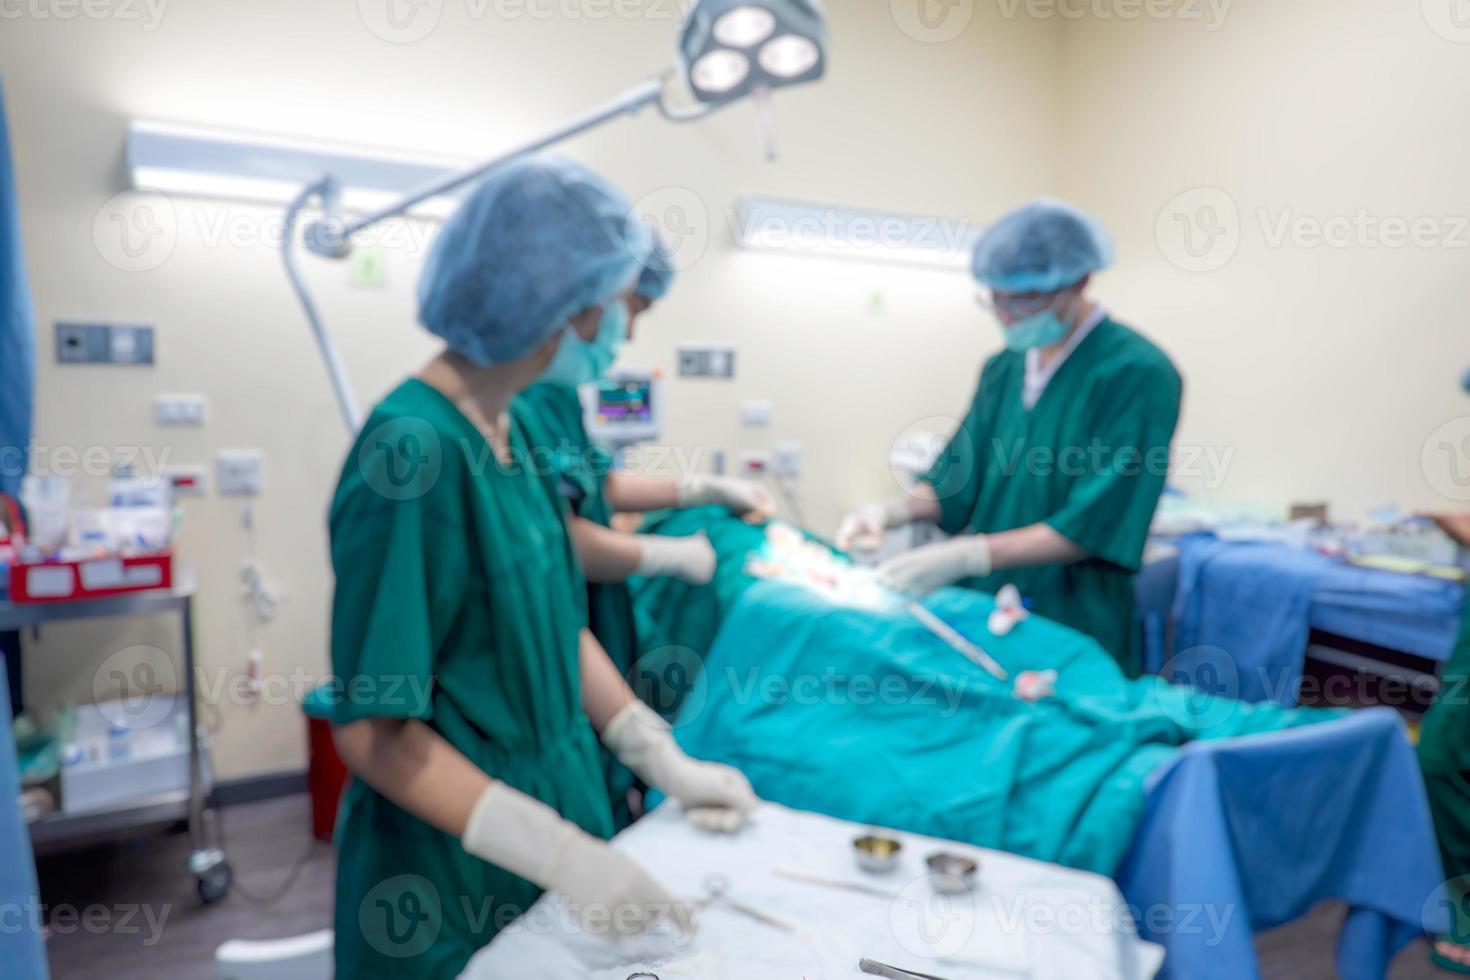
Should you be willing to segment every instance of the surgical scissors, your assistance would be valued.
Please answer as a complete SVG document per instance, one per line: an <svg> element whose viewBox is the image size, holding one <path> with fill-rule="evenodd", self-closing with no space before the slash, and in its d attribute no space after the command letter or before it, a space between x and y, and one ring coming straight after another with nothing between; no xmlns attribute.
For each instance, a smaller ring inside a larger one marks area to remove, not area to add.
<svg viewBox="0 0 1470 980"><path fill-rule="evenodd" d="M726 876L718 873L708 875L702 882L707 897L695 903L695 909L703 909L718 904L763 924L782 931L794 933L796 928L789 923L736 900L730 897L731 880Z"/></svg>

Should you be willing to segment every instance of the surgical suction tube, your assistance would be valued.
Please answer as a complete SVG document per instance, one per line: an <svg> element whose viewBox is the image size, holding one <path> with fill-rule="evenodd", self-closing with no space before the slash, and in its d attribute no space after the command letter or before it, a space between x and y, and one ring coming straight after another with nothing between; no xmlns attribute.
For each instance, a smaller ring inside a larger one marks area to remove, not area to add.
<svg viewBox="0 0 1470 980"><path fill-rule="evenodd" d="M425 201L453 191L513 161L545 149L620 116L634 114L650 104L656 105L665 119L679 124L703 118L727 103L686 108L670 106L664 98L668 72L632 88L618 98L518 148L480 164L425 185L395 203L349 222L338 216L339 185L329 174L304 187L287 209L282 257L293 288L300 300L327 367L340 410L351 435L356 435L363 421L343 363L327 333L295 261L294 228L298 214L314 198L319 198L327 214L307 228L305 239L309 251L330 258L346 258L351 252L351 236L377 223L400 214Z"/></svg>

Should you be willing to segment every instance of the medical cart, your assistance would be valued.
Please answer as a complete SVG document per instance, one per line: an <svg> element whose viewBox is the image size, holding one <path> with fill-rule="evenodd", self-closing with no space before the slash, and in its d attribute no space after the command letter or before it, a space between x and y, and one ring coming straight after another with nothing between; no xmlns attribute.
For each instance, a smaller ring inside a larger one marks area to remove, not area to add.
<svg viewBox="0 0 1470 980"><path fill-rule="evenodd" d="M188 867L196 879L199 896L206 903L217 901L229 891L233 875L221 842L212 805L208 801L212 783L197 715L192 609L196 583L191 569L182 565L176 568L173 587L126 593L103 598L20 604L0 599L0 631L31 629L37 631L44 625L102 617L134 617L176 613L179 619L182 643L180 650L189 751L187 788L139 797L92 810L70 813L60 810L44 815L29 825L32 846L37 852L56 851L122 838L136 832L185 821L192 846Z"/></svg>

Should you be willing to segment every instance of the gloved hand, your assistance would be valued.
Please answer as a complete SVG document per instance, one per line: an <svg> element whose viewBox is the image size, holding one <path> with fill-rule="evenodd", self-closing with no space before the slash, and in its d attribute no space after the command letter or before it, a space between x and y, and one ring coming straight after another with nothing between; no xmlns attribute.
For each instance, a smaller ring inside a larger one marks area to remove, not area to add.
<svg viewBox="0 0 1470 980"><path fill-rule="evenodd" d="M716 567L716 554L705 533L682 537L671 537L655 535L635 535L642 553L635 574L651 577L671 576L692 585L706 585L713 577Z"/></svg>
<svg viewBox="0 0 1470 980"><path fill-rule="evenodd" d="M910 523L913 518L903 499L899 498L884 502L866 504L849 513L843 520L837 532L835 543L840 550L874 551L881 547L886 530Z"/></svg>
<svg viewBox="0 0 1470 980"><path fill-rule="evenodd" d="M746 777L736 769L725 765L695 760L683 752L674 740L668 723L640 701L635 700L614 717L602 734L602 741L614 755L647 783L661 790L681 804L690 820L703 829L731 833L741 826L760 803Z"/></svg>
<svg viewBox="0 0 1470 980"><path fill-rule="evenodd" d="M692 910L649 876L636 862L563 818L550 807L496 780L481 796L472 811L461 840L466 851L522 877L543 888L563 894L572 910L590 930L607 928L612 936L639 933L662 921L671 921L686 935L692 935L695 927Z"/></svg>
<svg viewBox="0 0 1470 980"><path fill-rule="evenodd" d="M724 507L737 515L748 515L765 518L773 516L776 509L775 502L765 488L748 480L714 476L692 476L681 482L678 488L678 507L683 508L708 505L716 505Z"/></svg>
<svg viewBox="0 0 1470 980"><path fill-rule="evenodd" d="M986 536L979 534L958 536L906 552L880 565L877 571L885 585L900 593L921 595L968 577L981 577L989 574L992 569L990 548Z"/></svg>

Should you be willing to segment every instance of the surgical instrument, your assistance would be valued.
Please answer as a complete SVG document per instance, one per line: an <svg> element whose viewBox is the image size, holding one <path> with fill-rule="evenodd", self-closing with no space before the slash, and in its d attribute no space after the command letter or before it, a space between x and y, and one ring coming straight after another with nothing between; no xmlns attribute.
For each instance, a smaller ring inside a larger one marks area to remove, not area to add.
<svg viewBox="0 0 1470 980"><path fill-rule="evenodd" d="M695 910L702 910L714 905L722 905L728 909L761 923L785 932L793 933L797 930L789 923L730 897L731 880L724 875L712 874L704 878L703 885L707 893L705 898L695 903Z"/></svg>
<svg viewBox="0 0 1470 980"><path fill-rule="evenodd" d="M828 878L798 870L777 868L774 872L776 876L785 879L823 887L854 892L891 901L895 897L895 893L870 885L833 878Z"/></svg>
<svg viewBox="0 0 1470 980"><path fill-rule="evenodd" d="M872 975L888 978L892 980L946 980L944 978L902 969L869 959L860 960L859 967L862 972Z"/></svg>
<svg viewBox="0 0 1470 980"><path fill-rule="evenodd" d="M991 657L979 647L922 605L916 600L907 600L904 607L908 612L933 634L962 655L984 669L998 680L1005 681L1009 679L1006 671Z"/></svg>

